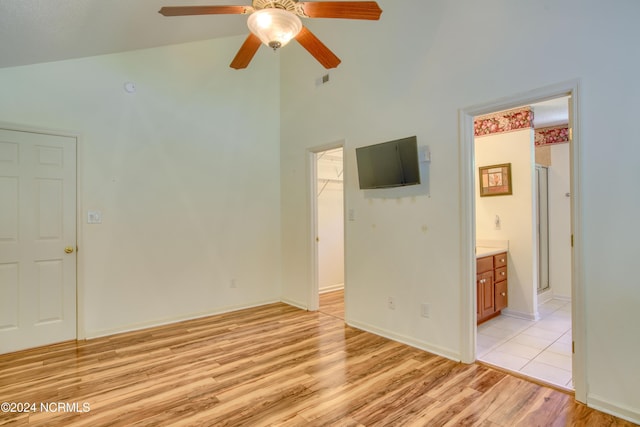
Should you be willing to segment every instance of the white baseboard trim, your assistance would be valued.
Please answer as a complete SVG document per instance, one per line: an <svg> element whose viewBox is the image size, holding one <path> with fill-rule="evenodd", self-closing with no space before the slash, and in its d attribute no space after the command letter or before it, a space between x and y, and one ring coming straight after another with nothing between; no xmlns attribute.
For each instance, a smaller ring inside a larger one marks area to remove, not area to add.
<svg viewBox="0 0 640 427"><path fill-rule="evenodd" d="M592 394L588 394L587 401L587 406L601 411L636 424L640 424L640 409L634 409L622 406L608 401L600 396Z"/></svg>
<svg viewBox="0 0 640 427"><path fill-rule="evenodd" d="M302 310L308 310L308 305L305 303L300 302L293 300L285 298L282 298L281 301L283 303L298 308Z"/></svg>
<svg viewBox="0 0 640 427"><path fill-rule="evenodd" d="M364 323L347 319L346 324L355 328L381 336L410 346L457 362L461 362L461 356L458 352L442 347L432 345L428 343L383 329Z"/></svg>
<svg viewBox="0 0 640 427"><path fill-rule="evenodd" d="M540 316L538 312L534 313L534 314L517 311L506 308L504 309L503 309L501 313L506 316L522 319L532 321L536 321L540 320Z"/></svg>
<svg viewBox="0 0 640 427"><path fill-rule="evenodd" d="M184 321L197 319L242 310L280 302L278 299L271 300L257 301L252 303L240 305L222 307L209 311L189 314L150 321L137 323L128 325L124 325L120 327L93 331L87 331L84 339L92 339L141 330L161 326L167 325Z"/></svg>
<svg viewBox="0 0 640 427"><path fill-rule="evenodd" d="M554 294L553 299L565 302L571 302L571 297L565 296L555 295Z"/></svg>
<svg viewBox="0 0 640 427"><path fill-rule="evenodd" d="M319 290L320 295L321 294L345 289L344 288L344 284L342 283L338 284L337 284L324 287Z"/></svg>
<svg viewBox="0 0 640 427"><path fill-rule="evenodd" d="M538 301L538 305L539 304L545 303L554 299L554 295L551 289L549 289L537 294Z"/></svg>
<svg viewBox="0 0 640 427"><path fill-rule="evenodd" d="M571 297L569 296L563 296L554 294L553 289L549 289L539 294L538 295L538 304L542 304L548 302L552 300L557 300L565 302L571 302Z"/></svg>

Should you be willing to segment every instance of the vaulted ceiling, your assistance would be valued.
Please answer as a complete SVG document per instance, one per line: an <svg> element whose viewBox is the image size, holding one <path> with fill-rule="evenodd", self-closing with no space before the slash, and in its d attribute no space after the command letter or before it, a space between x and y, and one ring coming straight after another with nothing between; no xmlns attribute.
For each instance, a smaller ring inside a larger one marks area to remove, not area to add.
<svg viewBox="0 0 640 427"><path fill-rule="evenodd" d="M164 17L157 12L163 6L190 5L250 5L252 0L7 0L0 0L0 68L32 64L135 50L193 41L248 34L245 15L224 15ZM534 106L537 127L566 121L568 115L566 100L556 100Z"/></svg>

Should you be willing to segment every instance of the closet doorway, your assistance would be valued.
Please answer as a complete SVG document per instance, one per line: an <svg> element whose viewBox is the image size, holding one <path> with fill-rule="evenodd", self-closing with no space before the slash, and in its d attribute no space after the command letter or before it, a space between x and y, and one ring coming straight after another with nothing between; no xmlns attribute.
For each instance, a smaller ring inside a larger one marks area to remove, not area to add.
<svg viewBox="0 0 640 427"><path fill-rule="evenodd" d="M340 146L326 149L313 153L313 171L312 175L314 200L313 201L315 239L314 246L314 262L316 266L315 281L313 300L318 301L318 309L323 313L344 319L344 286L345 282L344 265L344 158L342 144Z"/></svg>

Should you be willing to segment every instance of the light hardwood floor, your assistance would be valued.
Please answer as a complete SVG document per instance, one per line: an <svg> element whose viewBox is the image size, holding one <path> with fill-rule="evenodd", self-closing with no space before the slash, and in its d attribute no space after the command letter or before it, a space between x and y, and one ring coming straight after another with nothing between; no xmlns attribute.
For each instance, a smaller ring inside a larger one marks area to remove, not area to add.
<svg viewBox="0 0 640 427"><path fill-rule="evenodd" d="M464 365L346 326L341 319L321 312L307 312L279 303L241 311L83 342L71 342L0 356L0 402L31 403L77 403L79 410L90 409L86 412L52 412L0 413L0 425L71 426L393 426L403 425L420 426L462 425L493 426L629 426L633 425L576 403L571 396L478 364Z"/></svg>
<svg viewBox="0 0 640 427"><path fill-rule="evenodd" d="M344 320L344 290L337 290L339 291L334 291L320 294L319 303L319 308L320 312L339 318Z"/></svg>

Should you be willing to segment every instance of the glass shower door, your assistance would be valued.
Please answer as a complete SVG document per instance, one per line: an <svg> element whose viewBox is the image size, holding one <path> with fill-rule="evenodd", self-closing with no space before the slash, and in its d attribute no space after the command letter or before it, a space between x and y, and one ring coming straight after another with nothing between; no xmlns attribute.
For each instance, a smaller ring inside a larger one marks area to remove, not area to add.
<svg viewBox="0 0 640 427"><path fill-rule="evenodd" d="M537 203L537 214L536 212L537 228L538 258L538 282L537 286L538 294L550 288L549 277L549 224L548 201L548 171L547 167L536 165Z"/></svg>

